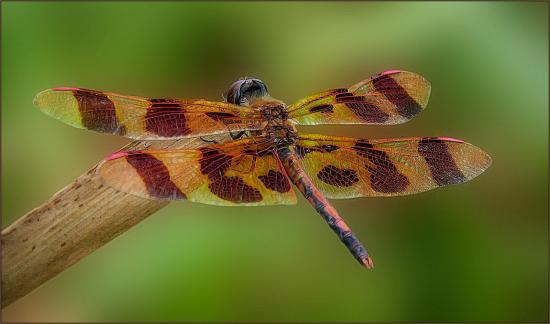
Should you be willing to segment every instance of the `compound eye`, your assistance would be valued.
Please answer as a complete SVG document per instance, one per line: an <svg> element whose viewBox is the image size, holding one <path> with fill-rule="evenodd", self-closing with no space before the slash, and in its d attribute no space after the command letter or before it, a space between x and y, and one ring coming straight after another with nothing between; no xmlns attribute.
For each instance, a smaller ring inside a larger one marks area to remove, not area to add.
<svg viewBox="0 0 550 324"><path fill-rule="evenodd" d="M233 83L227 93L226 97L226 101L234 104L247 106L256 99L266 96L268 94L266 85L262 81L258 79L242 79L244 80L239 80Z"/></svg>

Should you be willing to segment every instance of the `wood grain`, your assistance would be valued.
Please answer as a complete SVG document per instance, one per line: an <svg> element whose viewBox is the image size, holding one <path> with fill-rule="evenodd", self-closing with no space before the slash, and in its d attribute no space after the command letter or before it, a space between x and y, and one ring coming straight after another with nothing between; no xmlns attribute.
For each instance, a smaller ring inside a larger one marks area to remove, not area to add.
<svg viewBox="0 0 550 324"><path fill-rule="evenodd" d="M155 212L167 205L167 201L150 200L119 192L102 184L96 172L96 165L54 195L47 201L21 217L2 231L2 308L24 296L42 284ZM129 150L171 148L191 148L208 144L197 138L188 140L146 142L134 141L120 150ZM231 138L225 134L209 138L221 143Z"/></svg>

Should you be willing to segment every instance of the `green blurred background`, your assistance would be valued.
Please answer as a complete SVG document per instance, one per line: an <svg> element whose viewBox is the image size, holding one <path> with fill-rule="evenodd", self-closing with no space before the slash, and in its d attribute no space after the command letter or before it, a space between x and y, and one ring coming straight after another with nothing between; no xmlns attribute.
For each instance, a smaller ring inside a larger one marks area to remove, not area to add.
<svg viewBox="0 0 550 324"><path fill-rule="evenodd" d="M403 198L338 200L333 202L373 254L377 267L370 272L361 268L302 197L297 206L242 208L225 208L181 202L171 204L4 310L2 319L14 321L490 321L548 322L548 64L547 3L377 3L371 2L331 3L270 2L204 3L179 2L169 3L54 3L2 3L2 220L4 228L127 141L71 128L41 113L31 105L33 96L42 89L58 86L74 86L136 95L219 99L228 86L240 76L257 76L266 82L273 96L290 103L316 91L349 85L385 69L404 69L422 74L432 82L432 95L427 111L406 125L387 127L343 126L300 128L304 131L369 138L411 136L453 136L472 142L491 154L494 164L484 175L466 184Z"/></svg>

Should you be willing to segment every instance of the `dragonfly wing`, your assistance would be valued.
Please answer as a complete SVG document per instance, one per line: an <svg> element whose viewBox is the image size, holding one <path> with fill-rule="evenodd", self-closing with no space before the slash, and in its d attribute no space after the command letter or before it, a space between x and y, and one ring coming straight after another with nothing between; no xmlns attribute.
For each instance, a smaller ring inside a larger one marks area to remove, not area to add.
<svg viewBox="0 0 550 324"><path fill-rule="evenodd" d="M150 99L116 94L78 88L55 88L40 92L35 98L34 103L45 113L65 123L78 128L88 129L99 132L119 135L134 139L150 140L173 139L217 134L245 130L256 130L261 128L261 120L258 112L250 108L227 103L202 100L168 99Z"/></svg>
<svg viewBox="0 0 550 324"><path fill-rule="evenodd" d="M329 198L349 198L365 196L399 196L417 193L443 186L462 183L471 180L487 169L491 163L490 156L474 145L456 139L437 137L422 137L395 139L367 140L316 135L301 135L294 148L295 152L301 157L304 168L321 191Z"/></svg>
<svg viewBox="0 0 550 324"><path fill-rule="evenodd" d="M230 206L235 205L263 205L292 204L296 203L296 197L286 173L270 145L253 143L256 139L242 139L225 144L216 144L193 149L119 152L107 158L99 167L99 174L105 184L118 190L146 198L174 200L187 200L209 204Z"/></svg>
<svg viewBox="0 0 550 324"><path fill-rule="evenodd" d="M390 70L375 75L348 88L343 88L324 91L301 100L289 107L290 118L298 124L306 125L325 124L369 124L388 125L404 123L420 113L427 105L430 93L430 84L426 79L419 75L411 72L395 70Z"/></svg>

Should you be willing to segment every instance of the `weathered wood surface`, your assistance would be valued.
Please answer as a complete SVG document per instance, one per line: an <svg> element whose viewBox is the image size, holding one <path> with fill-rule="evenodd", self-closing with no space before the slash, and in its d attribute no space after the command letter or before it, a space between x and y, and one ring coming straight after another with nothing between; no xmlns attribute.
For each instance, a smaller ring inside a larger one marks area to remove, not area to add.
<svg viewBox="0 0 550 324"><path fill-rule="evenodd" d="M48 280L152 214L168 204L168 201L159 201L146 199L119 192L102 184L96 172L97 165L55 194L47 201L23 216L2 231L2 308L24 296ZM197 147L205 144L201 139L147 142L134 141L120 150L154 149L176 147ZM215 139L220 142L227 139L218 135Z"/></svg>

